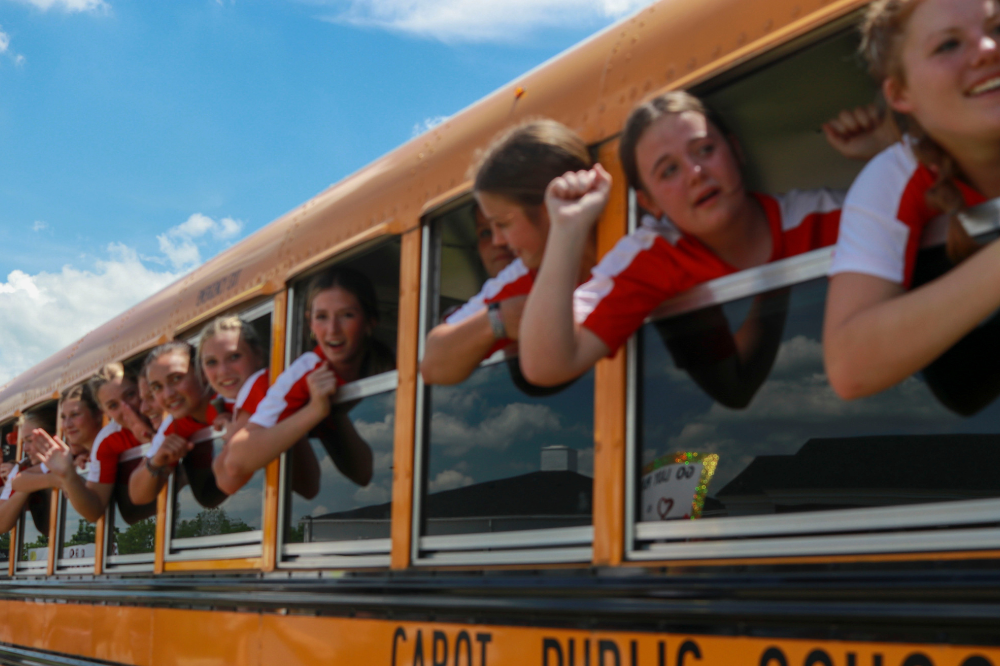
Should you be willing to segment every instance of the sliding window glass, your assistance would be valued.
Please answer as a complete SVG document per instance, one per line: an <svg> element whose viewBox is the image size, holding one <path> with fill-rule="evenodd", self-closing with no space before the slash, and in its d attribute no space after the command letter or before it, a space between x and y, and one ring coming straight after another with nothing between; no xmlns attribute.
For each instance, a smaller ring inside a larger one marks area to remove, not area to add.
<svg viewBox="0 0 1000 666"><path fill-rule="evenodd" d="M640 332L635 349L635 408L632 488L636 559L736 557L996 547L991 527L1000 508L1000 481L993 471L1000 462L1000 354L995 345L1000 319L994 315L925 370L878 394L847 403L832 391L823 366L822 329L830 251L826 249L718 280L665 305ZM917 284L948 269L942 246L924 249L917 260Z"/></svg>

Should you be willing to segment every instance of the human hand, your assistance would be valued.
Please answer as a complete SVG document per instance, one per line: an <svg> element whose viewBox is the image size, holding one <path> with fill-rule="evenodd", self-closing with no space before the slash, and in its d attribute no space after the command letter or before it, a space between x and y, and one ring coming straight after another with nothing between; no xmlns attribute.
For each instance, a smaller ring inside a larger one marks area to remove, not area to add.
<svg viewBox="0 0 1000 666"><path fill-rule="evenodd" d="M214 430L219 431L226 430L233 421L232 414L225 412L221 412L216 417L213 422L212 426Z"/></svg>
<svg viewBox="0 0 1000 666"><path fill-rule="evenodd" d="M35 437L37 454L40 462L45 464L53 474L61 478L66 477L74 468L74 458L68 445L58 438L54 437L42 429L35 429L33 433Z"/></svg>
<svg viewBox="0 0 1000 666"><path fill-rule="evenodd" d="M589 231L600 215L608 201L612 179L606 170L598 163L591 170L572 172L568 172L552 180L547 187L545 195L545 203L551 225L564 228L568 227Z"/></svg>
<svg viewBox="0 0 1000 666"><path fill-rule="evenodd" d="M176 466L179 461L194 447L193 443L176 434L171 434L165 438L161 446L153 456L151 461L156 467Z"/></svg>
<svg viewBox="0 0 1000 666"><path fill-rule="evenodd" d="M852 109L846 109L822 126L823 131L829 144L842 155L851 159L868 160L900 139L890 113L873 104Z"/></svg>
<svg viewBox="0 0 1000 666"><path fill-rule="evenodd" d="M336 394L338 387L338 381L334 372L329 368L327 364L323 364L307 376L307 385L310 395L309 408L315 411L318 416L324 418L330 413L330 399Z"/></svg>

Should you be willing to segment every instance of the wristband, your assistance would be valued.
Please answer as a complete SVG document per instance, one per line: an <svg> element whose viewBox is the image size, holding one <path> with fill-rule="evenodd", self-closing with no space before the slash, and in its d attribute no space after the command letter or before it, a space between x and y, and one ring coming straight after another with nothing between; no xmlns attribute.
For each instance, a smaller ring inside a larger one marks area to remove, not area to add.
<svg viewBox="0 0 1000 666"><path fill-rule="evenodd" d="M495 339L500 340L508 337L500 313L500 302L493 302L488 305L487 310L487 315L489 323Z"/></svg>
<svg viewBox="0 0 1000 666"><path fill-rule="evenodd" d="M145 463L145 467L150 474L156 477L162 477L169 476L170 470L165 466L159 466L151 463L151 458L145 457L144 459Z"/></svg>

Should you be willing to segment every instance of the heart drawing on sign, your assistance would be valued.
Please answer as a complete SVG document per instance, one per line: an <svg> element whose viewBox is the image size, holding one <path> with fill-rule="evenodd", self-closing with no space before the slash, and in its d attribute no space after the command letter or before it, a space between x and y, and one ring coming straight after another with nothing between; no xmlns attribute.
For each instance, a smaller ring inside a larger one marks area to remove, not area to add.
<svg viewBox="0 0 1000 666"><path fill-rule="evenodd" d="M666 519L669 513L672 509L674 504L674 500L667 498L659 498L657 506L657 511L661 519Z"/></svg>

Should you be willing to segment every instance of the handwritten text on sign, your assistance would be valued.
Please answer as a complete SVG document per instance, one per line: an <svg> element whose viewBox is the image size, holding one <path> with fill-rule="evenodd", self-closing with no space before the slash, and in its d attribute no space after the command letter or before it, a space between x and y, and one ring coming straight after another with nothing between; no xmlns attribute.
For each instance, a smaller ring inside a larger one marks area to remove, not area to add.
<svg viewBox="0 0 1000 666"><path fill-rule="evenodd" d="M673 519L690 518L695 494L701 478L704 465L701 461L664 465L645 474L642 479L642 521L656 521Z"/></svg>

